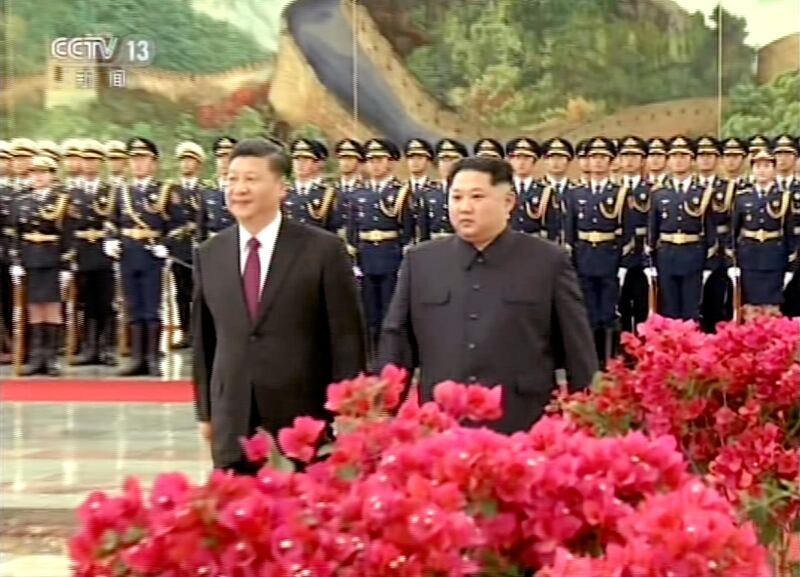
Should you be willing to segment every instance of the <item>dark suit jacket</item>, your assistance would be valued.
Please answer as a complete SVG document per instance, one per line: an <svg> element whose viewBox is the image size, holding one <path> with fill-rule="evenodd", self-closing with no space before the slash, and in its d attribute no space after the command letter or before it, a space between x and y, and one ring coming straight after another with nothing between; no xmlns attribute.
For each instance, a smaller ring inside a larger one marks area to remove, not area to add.
<svg viewBox="0 0 800 577"><path fill-rule="evenodd" d="M572 390L589 386L597 367L597 362L593 338L575 272L565 251L549 241L507 230L482 252L455 236L422 243L408 252L401 269L394 297L384 322L379 354L380 362L420 368L420 390L423 400L430 400L434 384L450 379L460 382L503 386L504 418L490 426L504 433L526 429L540 417L555 385L554 370L564 364Z"/></svg>
<svg viewBox="0 0 800 577"><path fill-rule="evenodd" d="M350 262L341 240L333 234L284 219L281 224L270 266L262 293L258 320L254 324L248 314L240 272L238 226L229 227L199 247L194 264L195 288L192 312L193 334L195 402L198 420L211 422L213 434L212 451L215 467L225 467L241 458L239 437L253 433L249 424L251 400L255 400L262 428L273 433L291 424L296 416L307 415L323 418L326 387L332 382L355 376L365 368L365 344L362 315Z"/></svg>

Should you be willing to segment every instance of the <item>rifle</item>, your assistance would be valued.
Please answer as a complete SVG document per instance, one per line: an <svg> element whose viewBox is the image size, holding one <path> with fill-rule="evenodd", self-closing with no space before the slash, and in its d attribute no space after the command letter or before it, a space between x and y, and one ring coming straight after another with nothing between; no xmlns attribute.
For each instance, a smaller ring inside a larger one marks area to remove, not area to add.
<svg viewBox="0 0 800 577"><path fill-rule="evenodd" d="M731 275L731 279L733 292L733 321L737 323L741 323L743 319L742 316L742 298L741 281L739 275Z"/></svg>
<svg viewBox="0 0 800 577"><path fill-rule="evenodd" d="M130 349L127 314L125 298L123 288L119 261L115 260L113 265L114 273L116 313L117 313L117 338L118 352L120 357L129 355Z"/></svg>
<svg viewBox="0 0 800 577"><path fill-rule="evenodd" d="M13 353L14 373L17 377L21 376L22 372L25 354L25 304L26 298L25 285L22 279L16 278L13 282L14 303L13 312L13 325L14 337L13 341L14 347Z"/></svg>
<svg viewBox="0 0 800 577"><path fill-rule="evenodd" d="M656 278L649 275L646 275L648 287L648 316L651 316L657 314L658 306L658 289L657 282Z"/></svg>
<svg viewBox="0 0 800 577"><path fill-rule="evenodd" d="M65 354L67 364L71 364L72 358L76 351L77 341L77 334L76 303L77 297L76 282L74 276L70 279L66 289L65 309L66 319L66 331Z"/></svg>

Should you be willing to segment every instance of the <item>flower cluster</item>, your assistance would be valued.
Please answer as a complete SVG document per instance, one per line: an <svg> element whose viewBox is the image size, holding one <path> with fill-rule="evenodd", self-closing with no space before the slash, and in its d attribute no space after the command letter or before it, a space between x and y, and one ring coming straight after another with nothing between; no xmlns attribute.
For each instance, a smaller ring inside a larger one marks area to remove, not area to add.
<svg viewBox="0 0 800 577"><path fill-rule="evenodd" d="M631 430L641 430L654 435L668 434L677 439L681 450L696 471L704 474L723 495L757 521L763 541L771 544L784 538L800 525L800 324L790 318L760 317L747 324L730 323L721 325L716 334L703 334L694 323L656 317L642 325L639 335L628 334L623 337L627 358L616 361L590 391L563 397L558 404L570 421L600 435L624 434Z"/></svg>
<svg viewBox="0 0 800 577"><path fill-rule="evenodd" d="M406 577L521 574L527 569L547 577L647 575L765 577L770 574L766 551L758 544L753 526L738 523L729 501L691 473L673 438L635 433L599 439L561 418L547 417L526 432L505 436L483 428L462 426L463 419L481 422L500 416L501 390L446 382L435 388L435 401L421 404L412 392L404 401L406 373L389 366L380 377L362 377L330 387L327 407L337 412L334 442L317 448L323 424L303 417L274 438L263 432L243 442L246 455L264 465L256 477L238 477L215 471L205 485L194 486L178 473L159 477L146 502L136 482L129 480L121 497L92 493L80 509L80 529L69 543L78 576L337 577ZM287 456L309 463L301 472L293 471Z"/></svg>

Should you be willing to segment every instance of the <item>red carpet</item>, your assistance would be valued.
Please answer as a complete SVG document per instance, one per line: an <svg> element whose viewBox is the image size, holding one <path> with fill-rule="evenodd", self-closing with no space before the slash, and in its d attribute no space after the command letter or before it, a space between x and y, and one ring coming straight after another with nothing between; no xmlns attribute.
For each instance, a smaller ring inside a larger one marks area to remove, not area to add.
<svg viewBox="0 0 800 577"><path fill-rule="evenodd" d="M99 379L4 379L0 385L0 401L63 402L151 402L155 403L170 402L184 403L193 401L193 393L190 381L168 381L133 379Z"/></svg>

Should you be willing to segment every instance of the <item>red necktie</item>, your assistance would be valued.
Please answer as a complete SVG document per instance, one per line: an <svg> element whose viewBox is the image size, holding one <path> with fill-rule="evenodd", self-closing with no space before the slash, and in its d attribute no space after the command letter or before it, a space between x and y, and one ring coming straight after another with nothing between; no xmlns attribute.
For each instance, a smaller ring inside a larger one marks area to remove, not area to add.
<svg viewBox="0 0 800 577"><path fill-rule="evenodd" d="M248 240L248 254L244 270L243 279L246 300L251 319L255 321L258 313L260 297L260 279L261 273L260 268L260 261L258 253L260 244L257 238L253 237Z"/></svg>

